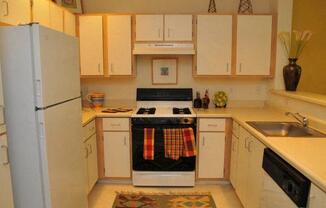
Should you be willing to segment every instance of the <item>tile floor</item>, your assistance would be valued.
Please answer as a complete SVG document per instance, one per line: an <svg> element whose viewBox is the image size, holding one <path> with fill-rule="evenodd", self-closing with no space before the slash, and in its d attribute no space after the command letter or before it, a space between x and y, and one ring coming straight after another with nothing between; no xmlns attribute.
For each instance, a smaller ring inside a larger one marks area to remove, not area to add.
<svg viewBox="0 0 326 208"><path fill-rule="evenodd" d="M242 206L235 194L234 189L229 184L211 185L198 185L193 188L161 188L145 187L147 188L134 187L131 185L121 185L100 183L95 186L93 190L89 196L89 208L111 208L117 191L132 191L136 192L140 191L145 192L209 192L211 193L218 208L242 208Z"/></svg>

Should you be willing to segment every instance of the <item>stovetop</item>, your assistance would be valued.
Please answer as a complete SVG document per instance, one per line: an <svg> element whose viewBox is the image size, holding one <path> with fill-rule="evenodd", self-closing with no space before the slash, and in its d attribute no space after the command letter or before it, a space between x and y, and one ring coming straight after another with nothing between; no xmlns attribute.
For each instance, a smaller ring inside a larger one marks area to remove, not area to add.
<svg viewBox="0 0 326 208"><path fill-rule="evenodd" d="M196 115L191 108L184 107L180 108L172 107L141 107L136 110L136 113L133 114L132 117L196 117Z"/></svg>

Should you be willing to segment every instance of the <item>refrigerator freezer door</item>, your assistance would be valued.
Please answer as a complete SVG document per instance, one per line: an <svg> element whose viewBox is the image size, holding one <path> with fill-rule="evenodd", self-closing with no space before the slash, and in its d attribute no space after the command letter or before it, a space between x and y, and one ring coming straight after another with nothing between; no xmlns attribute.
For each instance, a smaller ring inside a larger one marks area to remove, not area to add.
<svg viewBox="0 0 326 208"><path fill-rule="evenodd" d="M43 111L37 111L40 124L39 128L40 142L40 148L43 171L44 188L45 192L46 207L59 208L71 208L75 207L82 208L87 208L86 179L86 164L83 155L84 151L81 136L82 138L81 109L81 101L79 98L68 102L54 106Z"/></svg>
<svg viewBox="0 0 326 208"><path fill-rule="evenodd" d="M32 36L34 60L35 88L36 92L36 107L44 107L56 104L80 96L80 78L79 55L79 43L77 38L37 25L33 25L32 30L33 36Z"/></svg>

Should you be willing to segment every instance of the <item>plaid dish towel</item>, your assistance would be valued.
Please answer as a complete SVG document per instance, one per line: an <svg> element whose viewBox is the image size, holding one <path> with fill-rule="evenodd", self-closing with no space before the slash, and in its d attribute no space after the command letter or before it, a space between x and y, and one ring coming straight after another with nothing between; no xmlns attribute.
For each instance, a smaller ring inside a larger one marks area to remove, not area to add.
<svg viewBox="0 0 326 208"><path fill-rule="evenodd" d="M144 139L143 154L143 158L146 160L154 160L154 137L155 129L153 128L144 128Z"/></svg>
<svg viewBox="0 0 326 208"><path fill-rule="evenodd" d="M191 157L196 155L196 151L195 140L194 133L192 128L184 128L183 130L182 128L183 134L183 139L184 143L183 156L186 157Z"/></svg>
<svg viewBox="0 0 326 208"><path fill-rule="evenodd" d="M164 134L164 139L165 153L165 157L168 158L175 160L178 160L183 153L183 139L182 130L180 129L165 129L163 130Z"/></svg>

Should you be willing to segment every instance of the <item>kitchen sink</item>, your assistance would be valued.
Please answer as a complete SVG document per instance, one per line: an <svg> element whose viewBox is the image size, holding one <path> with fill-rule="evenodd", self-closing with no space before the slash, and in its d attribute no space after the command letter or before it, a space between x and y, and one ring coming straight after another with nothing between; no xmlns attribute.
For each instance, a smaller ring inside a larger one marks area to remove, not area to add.
<svg viewBox="0 0 326 208"><path fill-rule="evenodd" d="M255 121L249 121L251 122L247 122L247 123L258 131L266 136L271 137L326 137L326 134L324 134L316 130L312 129L308 127L303 127L301 124L293 122L275 122Z"/></svg>

